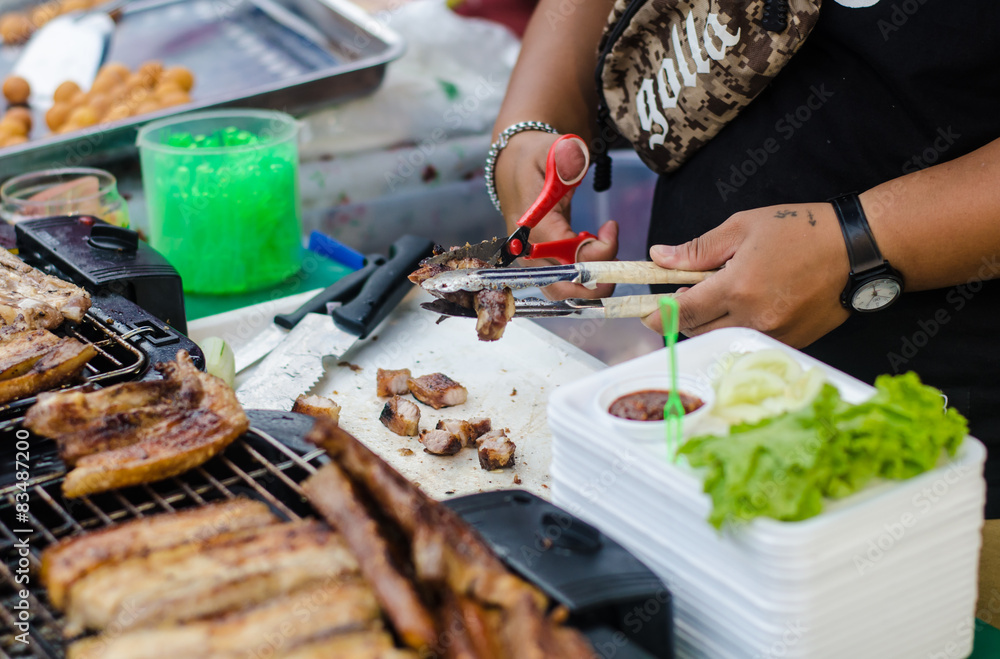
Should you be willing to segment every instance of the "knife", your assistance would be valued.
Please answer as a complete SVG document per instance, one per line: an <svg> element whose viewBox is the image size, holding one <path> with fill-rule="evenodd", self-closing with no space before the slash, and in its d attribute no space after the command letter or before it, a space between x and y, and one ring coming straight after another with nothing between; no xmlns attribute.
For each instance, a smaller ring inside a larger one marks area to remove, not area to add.
<svg viewBox="0 0 1000 659"><path fill-rule="evenodd" d="M266 356L251 376L236 392L239 401L246 409L265 409L290 410L298 395L308 392L326 372L322 361L327 357L340 358L359 341L365 338L395 307L411 288L407 276L419 266L420 261L432 253L433 242L407 234L392 244L388 261L375 267L366 278L356 296L330 313L306 313L276 348Z"/></svg>
<svg viewBox="0 0 1000 659"><path fill-rule="evenodd" d="M363 285L377 268L386 262L382 255L368 255L365 264L361 269L343 277L316 295L290 314L280 314L274 317L274 321L245 345L235 352L235 372L238 374L271 352L288 335L290 330L308 313L326 313L327 303L350 300L357 296Z"/></svg>

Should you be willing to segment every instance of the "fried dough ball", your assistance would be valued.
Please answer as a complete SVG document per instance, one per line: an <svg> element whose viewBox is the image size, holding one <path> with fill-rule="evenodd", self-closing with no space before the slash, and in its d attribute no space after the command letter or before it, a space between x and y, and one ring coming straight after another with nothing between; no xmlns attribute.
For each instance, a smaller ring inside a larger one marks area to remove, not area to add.
<svg viewBox="0 0 1000 659"><path fill-rule="evenodd" d="M75 125L79 127L86 127L96 124L98 120L98 116L94 109L87 105L83 105L74 109L70 114L67 123Z"/></svg>
<svg viewBox="0 0 1000 659"><path fill-rule="evenodd" d="M102 118L102 122L109 122L116 121L127 118L131 116L131 109L126 105L120 104L112 106Z"/></svg>
<svg viewBox="0 0 1000 659"><path fill-rule="evenodd" d="M9 118L5 116L3 119L0 119L0 132L10 135L20 135L27 136L27 132L28 132L23 123L13 118Z"/></svg>
<svg viewBox="0 0 1000 659"><path fill-rule="evenodd" d="M20 106L16 106L8 109L4 119L10 119L18 122L24 127L26 135L31 130L33 123L33 118L31 112L26 107Z"/></svg>
<svg viewBox="0 0 1000 659"><path fill-rule="evenodd" d="M10 76L4 82L2 86L2 93L9 103L13 105L20 105L26 103L30 95L30 85L24 78L17 76Z"/></svg>
<svg viewBox="0 0 1000 659"><path fill-rule="evenodd" d="M8 13L0 17L0 36L6 44L15 44L23 42L29 37L33 30L33 26L28 16L20 13Z"/></svg>
<svg viewBox="0 0 1000 659"><path fill-rule="evenodd" d="M170 81L175 83L180 87L182 91L190 92L194 85L194 77L192 72L188 68L177 66L164 70L161 76L161 81Z"/></svg>
<svg viewBox="0 0 1000 659"><path fill-rule="evenodd" d="M53 93L53 100L57 103L67 103L81 90L77 83L71 80L67 80L59 85Z"/></svg>
<svg viewBox="0 0 1000 659"><path fill-rule="evenodd" d="M0 147L5 147L12 146L25 143L29 140L25 135L10 135L12 136L7 136L0 140Z"/></svg>
<svg viewBox="0 0 1000 659"><path fill-rule="evenodd" d="M163 107L170 107L185 104L190 102L190 97L186 92L178 91L161 97L161 103Z"/></svg>
<svg viewBox="0 0 1000 659"><path fill-rule="evenodd" d="M46 124L50 130L55 131L62 127L66 122L72 109L68 103L64 102L56 102L46 113L45 118Z"/></svg>

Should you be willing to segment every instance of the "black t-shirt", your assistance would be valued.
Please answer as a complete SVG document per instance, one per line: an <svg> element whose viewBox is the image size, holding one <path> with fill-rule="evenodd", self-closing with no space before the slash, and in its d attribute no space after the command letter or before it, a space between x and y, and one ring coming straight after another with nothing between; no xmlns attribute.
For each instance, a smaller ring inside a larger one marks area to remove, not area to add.
<svg viewBox="0 0 1000 659"><path fill-rule="evenodd" d="M864 0L825 0L817 26L799 51L758 98L675 173L659 178L649 234L650 244L680 244L706 232L737 211L776 204L823 201L844 192L863 191L888 180L968 153L1000 137L1000 2L984 0L879 0L871 7L849 8L839 4L863 4ZM907 294L893 307L873 314L853 314L848 321L804 351L869 383L879 374L915 370L924 381L945 391L951 404L970 419L972 432L989 446L987 516L1000 518L1000 280L975 279L959 287ZM983 279L1000 277L1000 245L983 245ZM942 223L939 238L946 242L953 229Z"/></svg>

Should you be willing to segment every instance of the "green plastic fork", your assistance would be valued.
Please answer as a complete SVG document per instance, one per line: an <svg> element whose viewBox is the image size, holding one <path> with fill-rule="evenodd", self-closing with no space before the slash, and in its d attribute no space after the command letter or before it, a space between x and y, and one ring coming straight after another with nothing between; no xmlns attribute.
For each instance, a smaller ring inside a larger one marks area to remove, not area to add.
<svg viewBox="0 0 1000 659"><path fill-rule="evenodd" d="M676 343L678 335L678 325L679 307L677 301L672 297L663 296L659 299L659 303L665 346L667 350L668 364L668 370L670 374L670 389L664 409L664 416L666 432L667 453L671 460L675 461L682 433L682 419L685 413L681 399L678 392L678 378L676 352Z"/></svg>

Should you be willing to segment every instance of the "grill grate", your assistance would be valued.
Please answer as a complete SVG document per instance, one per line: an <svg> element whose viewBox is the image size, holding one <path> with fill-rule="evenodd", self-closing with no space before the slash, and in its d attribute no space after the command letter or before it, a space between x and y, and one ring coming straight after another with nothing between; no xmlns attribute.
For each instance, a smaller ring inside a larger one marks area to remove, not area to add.
<svg viewBox="0 0 1000 659"><path fill-rule="evenodd" d="M43 549L64 537L149 515L196 507L242 495L264 502L286 519L299 519L307 515L309 508L299 482L314 472L325 459L323 450L315 449L301 455L263 431L252 429L235 441L220 455L181 476L158 482L70 500L63 499L59 489L63 478L29 485L30 511L28 525L15 522L15 492L5 493L0 501L0 547L5 559L0 568L0 658L38 657L44 659L61 659L65 655L62 637L62 616L49 605L39 581L40 554ZM15 582L18 557L14 543L26 537L30 546L29 625L28 646L17 641L13 604L19 601L18 591L26 587ZM15 533L15 529L32 529L30 535ZM50 440L35 440L34 444Z"/></svg>
<svg viewBox="0 0 1000 659"><path fill-rule="evenodd" d="M62 326L57 333L95 346L98 354L86 365L86 382L105 385L140 374L147 363L147 355L128 341L133 337L143 333L156 331L154 327L141 327L124 334L118 332L101 322L89 311L79 324ZM0 406L0 418L10 418L20 416L35 402L36 396L31 396Z"/></svg>

